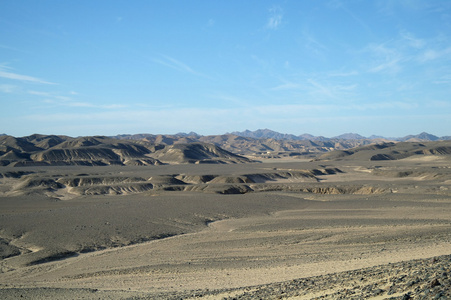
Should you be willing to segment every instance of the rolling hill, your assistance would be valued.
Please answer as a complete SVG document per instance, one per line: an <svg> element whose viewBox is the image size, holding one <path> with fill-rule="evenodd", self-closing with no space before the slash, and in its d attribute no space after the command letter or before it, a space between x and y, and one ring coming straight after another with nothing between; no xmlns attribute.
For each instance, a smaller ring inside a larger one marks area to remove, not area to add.
<svg viewBox="0 0 451 300"><path fill-rule="evenodd" d="M417 135L409 135L403 138L389 140L380 137L366 138L356 133L347 133L333 138L317 137L306 134L299 136L283 134L267 129L253 131L235 132L231 134L202 136L193 132L170 135L137 134L133 135L124 134L111 137L102 136L72 137L67 136L34 134L26 137L0 136L0 166L86 165L91 166L114 165L147 165L191 163L212 163L223 164L248 162L252 159L279 158L283 157L294 158L345 160L352 159L375 160L389 160L407 158L424 150L424 154L447 155L449 146L446 137L439 137L424 132Z"/></svg>
<svg viewBox="0 0 451 300"><path fill-rule="evenodd" d="M451 157L451 141L438 141L434 142L397 142L399 143L390 142L357 147L352 149L335 151L321 155L318 159L321 160L351 160L370 161L391 160L395 160L428 155L442 156Z"/></svg>
<svg viewBox="0 0 451 300"><path fill-rule="evenodd" d="M75 138L63 136L32 135L20 138L5 136L0 136L0 166L22 166L73 165L99 166L106 165L148 165L190 163L240 163L249 162L250 160L227 151L211 144L201 143L193 143L172 145L156 144L141 140L122 140L101 136Z"/></svg>

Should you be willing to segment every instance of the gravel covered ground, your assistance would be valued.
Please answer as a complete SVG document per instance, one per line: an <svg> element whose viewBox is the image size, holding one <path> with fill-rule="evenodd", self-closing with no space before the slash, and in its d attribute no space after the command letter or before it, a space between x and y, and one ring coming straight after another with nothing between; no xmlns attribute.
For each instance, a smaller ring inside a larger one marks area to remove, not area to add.
<svg viewBox="0 0 451 300"><path fill-rule="evenodd" d="M283 298L314 299L437 299L451 299L451 254L427 259L407 261L357 270L295 280L256 287L239 293L235 296L228 297L225 299L262 299Z"/></svg>
<svg viewBox="0 0 451 300"><path fill-rule="evenodd" d="M342 162L328 166L344 171L318 176L319 181L313 183L288 179L255 184L269 189L234 195L224 195L215 193L163 190L123 195L88 195L68 197L39 187L24 190L17 194L15 188L22 185L21 179L5 177L0 182L0 249L3 253L0 262L0 299L279 299L450 299L451 233L451 169L447 161L416 161L355 163ZM242 166L169 166L145 168L49 168L36 175L51 178L78 176L83 177L128 178L135 177L164 179L177 174L200 176L216 174L230 178L241 178L243 174L265 173L293 168L291 164L265 164ZM322 162L298 163L296 170L325 168ZM311 191L302 190L306 187L321 187ZM355 185L367 188L355 190Z"/></svg>
<svg viewBox="0 0 451 300"><path fill-rule="evenodd" d="M228 299L362 299L395 299L399 300L416 299L451 299L451 254L437 257L394 263L356 270L306 278L297 279L284 282L249 287L241 289L227 289L211 291L202 290L180 293L167 293L158 295L142 292L108 291L93 289L26 288L0 289L0 299L7 299L134 299Z"/></svg>

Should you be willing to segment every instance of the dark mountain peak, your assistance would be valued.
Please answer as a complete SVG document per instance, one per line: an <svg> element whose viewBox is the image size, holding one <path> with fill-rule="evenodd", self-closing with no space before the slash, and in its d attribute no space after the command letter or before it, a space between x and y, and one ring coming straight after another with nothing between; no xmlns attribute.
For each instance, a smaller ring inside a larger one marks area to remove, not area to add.
<svg viewBox="0 0 451 300"><path fill-rule="evenodd" d="M367 138L356 133L346 133L332 138L337 139L354 140L365 139Z"/></svg>
<svg viewBox="0 0 451 300"><path fill-rule="evenodd" d="M280 133L266 128L264 129L259 129L254 131L246 130L242 132L238 132L236 131L231 133L231 134L239 136L252 138L259 139L266 139L287 140L299 140L303 138L301 138L292 134L286 134Z"/></svg>
<svg viewBox="0 0 451 300"><path fill-rule="evenodd" d="M415 135L409 135L399 139L401 141L415 140L428 141L436 141L440 139L440 138L434 135L430 134L426 132L422 132L422 133Z"/></svg>
<svg viewBox="0 0 451 300"><path fill-rule="evenodd" d="M254 131L247 130L240 132L236 131L231 133L232 134L244 137L259 139L264 139L287 140L302 140L323 141L327 141L331 139L321 136L316 136L306 133L298 136L291 134L286 134L278 132L268 129L259 129ZM355 140L362 140L367 138L356 133L346 133L332 138L332 139Z"/></svg>
<svg viewBox="0 0 451 300"><path fill-rule="evenodd" d="M439 140L439 137L436 136L425 132L423 132L418 135L418 138L426 140L434 141Z"/></svg>
<svg viewBox="0 0 451 300"><path fill-rule="evenodd" d="M195 132L192 131L188 133L180 132L175 134L174 136L179 137L201 137L201 135L200 135Z"/></svg>

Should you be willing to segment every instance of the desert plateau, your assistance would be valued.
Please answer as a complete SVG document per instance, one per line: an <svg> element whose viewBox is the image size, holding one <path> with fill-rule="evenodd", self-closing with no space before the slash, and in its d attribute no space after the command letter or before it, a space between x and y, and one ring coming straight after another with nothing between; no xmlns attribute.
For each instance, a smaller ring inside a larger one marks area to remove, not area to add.
<svg viewBox="0 0 451 300"><path fill-rule="evenodd" d="M179 135L163 136L70 137L38 134L26 137L0 136L0 299L380 299L451 299L451 141L444 139L424 140L417 136L405 141L360 139L309 140L246 136L235 134L216 136Z"/></svg>

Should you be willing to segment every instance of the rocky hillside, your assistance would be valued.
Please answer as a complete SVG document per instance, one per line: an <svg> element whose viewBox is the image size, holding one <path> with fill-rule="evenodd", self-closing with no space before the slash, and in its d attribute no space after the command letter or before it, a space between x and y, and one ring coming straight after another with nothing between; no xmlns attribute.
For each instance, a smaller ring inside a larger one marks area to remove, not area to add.
<svg viewBox="0 0 451 300"><path fill-rule="evenodd" d="M264 137L259 138L232 134L202 136L194 134L158 135L147 134L125 135L114 136L116 138L130 140L139 140L152 143L168 145L192 143L199 142L213 144L221 148L236 154L241 155L252 156L264 158L275 158L287 156L294 157L314 157L317 155L339 149L339 150L348 149L358 146L370 144L375 142L374 140L364 139L359 140L343 139L327 139L321 140L299 139L295 139L282 138L276 135L272 138Z"/></svg>
<svg viewBox="0 0 451 300"><path fill-rule="evenodd" d="M380 139L367 139L355 134L345 134L335 139L314 140L310 139L283 139L290 137L273 135L275 138L265 138L264 132L260 132L262 137L258 138L230 134L206 136L201 136L194 133L187 134L165 135L140 134L134 135L120 135L113 137L98 136L73 138L68 136L46 135L36 134L19 138L6 135L0 136L0 166L77 165L147 165L193 163L244 163L254 159L290 157L326 160L347 160L351 159L366 160L389 160L406 158L415 155L451 155L451 140L421 141L421 137L430 139L435 138L425 134L411 137L408 142L399 142Z"/></svg>
<svg viewBox="0 0 451 300"><path fill-rule="evenodd" d="M451 141L437 141L435 142L426 142L422 143L418 142L402 142L396 143L392 142L368 145L346 150L340 150L324 154L318 158L320 160L354 160L369 161L392 160L397 160L412 157L416 157L430 155L442 156L451 158Z"/></svg>
<svg viewBox="0 0 451 300"><path fill-rule="evenodd" d="M211 144L197 143L170 145L153 143L145 140L121 140L102 136L73 138L65 136L45 135L35 135L19 138L5 135L0 137L0 166L35 166L58 165L85 165L89 166L116 165L148 165L190 163L244 163L250 160L227 151Z"/></svg>
<svg viewBox="0 0 451 300"><path fill-rule="evenodd" d="M269 129L260 129L253 131L247 130L240 132L237 131L220 135L215 135L203 136L193 132L187 133L178 133L173 135L135 134L132 135L128 134L118 135L113 138L132 140L138 140L167 145L182 144L200 142L213 144L223 149L239 155L252 156L257 158L276 158L285 157L312 158L336 150L345 150L366 145L377 144L392 142L416 142L443 141L451 139L446 136L440 137L430 134L424 132L419 134L396 138L388 138L380 136L374 136L367 137L354 133L347 133L334 137L330 138L308 134L297 135L280 133Z"/></svg>

